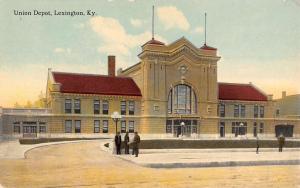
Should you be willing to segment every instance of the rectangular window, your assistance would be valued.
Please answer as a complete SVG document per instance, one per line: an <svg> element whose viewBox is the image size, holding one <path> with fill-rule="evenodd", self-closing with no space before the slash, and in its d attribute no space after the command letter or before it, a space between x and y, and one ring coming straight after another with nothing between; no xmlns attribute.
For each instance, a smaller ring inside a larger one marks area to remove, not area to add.
<svg viewBox="0 0 300 188"><path fill-rule="evenodd" d="M166 120L166 133L172 133L172 120Z"/></svg>
<svg viewBox="0 0 300 188"><path fill-rule="evenodd" d="M14 125L14 133L20 134L20 130L21 130L20 126L20 122L15 122Z"/></svg>
<svg viewBox="0 0 300 188"><path fill-rule="evenodd" d="M197 129L198 121L196 120L192 120L192 133L197 133Z"/></svg>
<svg viewBox="0 0 300 188"><path fill-rule="evenodd" d="M236 130L235 122L232 122L232 134L235 134Z"/></svg>
<svg viewBox="0 0 300 188"><path fill-rule="evenodd" d="M280 116L280 109L276 109L276 116Z"/></svg>
<svg viewBox="0 0 300 188"><path fill-rule="evenodd" d="M71 99L65 99L65 113L72 113L72 103Z"/></svg>
<svg viewBox="0 0 300 188"><path fill-rule="evenodd" d="M257 124L258 123L254 122L253 127L253 136L256 137L257 137Z"/></svg>
<svg viewBox="0 0 300 188"><path fill-rule="evenodd" d="M260 117L263 118L264 116L264 106L260 106Z"/></svg>
<svg viewBox="0 0 300 188"><path fill-rule="evenodd" d="M245 116L246 112L245 114L246 109L245 111L245 105L241 105L240 107L241 111L241 117L245 117Z"/></svg>
<svg viewBox="0 0 300 188"><path fill-rule="evenodd" d="M102 102L102 109L103 109L102 113L104 114L108 114L109 112L109 104L107 100L106 100Z"/></svg>
<svg viewBox="0 0 300 188"><path fill-rule="evenodd" d="M126 115L126 101L121 101L121 105L120 103L121 107L120 105L121 109L121 115Z"/></svg>
<svg viewBox="0 0 300 188"><path fill-rule="evenodd" d="M133 133L134 131L134 121L129 121L129 125L128 130L129 128L129 133Z"/></svg>
<svg viewBox="0 0 300 188"><path fill-rule="evenodd" d="M263 134L261 133L264 133L264 123L260 123L259 132L259 133Z"/></svg>
<svg viewBox="0 0 300 188"><path fill-rule="evenodd" d="M94 120L94 133L100 133L100 120Z"/></svg>
<svg viewBox="0 0 300 188"><path fill-rule="evenodd" d="M225 104L219 104L219 113L220 117L225 117Z"/></svg>
<svg viewBox="0 0 300 188"><path fill-rule="evenodd" d="M121 133L125 133L126 131L126 121L121 121Z"/></svg>
<svg viewBox="0 0 300 188"><path fill-rule="evenodd" d="M81 104L80 99L75 99L74 102L74 113L79 114L81 113Z"/></svg>
<svg viewBox="0 0 300 188"><path fill-rule="evenodd" d="M108 133L108 120L103 120L103 133Z"/></svg>
<svg viewBox="0 0 300 188"><path fill-rule="evenodd" d="M100 100L94 100L94 114L100 114Z"/></svg>
<svg viewBox="0 0 300 188"><path fill-rule="evenodd" d="M256 104L254 107L254 118L258 118L258 106Z"/></svg>
<svg viewBox="0 0 300 188"><path fill-rule="evenodd" d="M129 101L129 115L134 115L135 111L135 102L133 101Z"/></svg>
<svg viewBox="0 0 300 188"><path fill-rule="evenodd" d="M81 120L75 120L75 133L81 133Z"/></svg>
<svg viewBox="0 0 300 188"><path fill-rule="evenodd" d="M234 105L234 117L239 117L239 105Z"/></svg>
<svg viewBox="0 0 300 188"><path fill-rule="evenodd" d="M66 120L65 123L65 133L72 133L72 120Z"/></svg>
<svg viewBox="0 0 300 188"><path fill-rule="evenodd" d="M44 125L39 125L39 133L46 133L46 126Z"/></svg>

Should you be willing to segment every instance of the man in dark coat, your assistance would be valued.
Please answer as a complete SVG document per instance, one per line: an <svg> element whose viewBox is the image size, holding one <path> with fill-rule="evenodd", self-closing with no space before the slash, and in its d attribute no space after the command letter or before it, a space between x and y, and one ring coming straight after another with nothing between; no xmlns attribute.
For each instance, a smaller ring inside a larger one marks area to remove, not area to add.
<svg viewBox="0 0 300 188"><path fill-rule="evenodd" d="M259 139L257 135L256 140L256 154L259 154Z"/></svg>
<svg viewBox="0 0 300 188"><path fill-rule="evenodd" d="M129 154L129 136L127 131L124 137L125 152L125 154Z"/></svg>
<svg viewBox="0 0 300 188"><path fill-rule="evenodd" d="M282 151L285 141L285 137L281 134L278 138L279 148L279 152L283 152Z"/></svg>
<svg viewBox="0 0 300 188"><path fill-rule="evenodd" d="M135 133L132 145L133 145L133 150L132 155L136 154L135 155L135 157L138 157L139 151L140 137L136 131Z"/></svg>
<svg viewBox="0 0 300 188"><path fill-rule="evenodd" d="M116 136L115 137L115 142L117 154L118 155L122 154L121 153L121 141L122 143L121 138L120 132L117 132Z"/></svg>

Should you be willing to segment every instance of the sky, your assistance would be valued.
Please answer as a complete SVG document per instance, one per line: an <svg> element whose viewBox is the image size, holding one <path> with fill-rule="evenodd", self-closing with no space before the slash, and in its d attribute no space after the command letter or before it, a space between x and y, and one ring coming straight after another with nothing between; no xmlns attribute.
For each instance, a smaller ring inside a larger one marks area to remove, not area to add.
<svg viewBox="0 0 300 188"><path fill-rule="evenodd" d="M29 0L25 1L7 0L0 0L0 107L11 107L16 102L24 105L28 100L35 101L42 90L45 93L48 67L55 71L107 74L107 55L116 55L117 68L125 68L139 62L137 55L141 52L141 45L151 39L152 4L155 6L155 38L169 44L183 36L200 48L204 42L204 13L207 12L207 45L218 48L218 55L222 57L218 64L218 82L247 83L251 82L268 94L273 94L275 98L281 98L281 91L287 91L287 95L300 94L300 20L300 0L191 0L187 1L181 0L63 0ZM74 16L64 16L14 15L14 10L19 11L61 11L93 11L96 15Z"/></svg>

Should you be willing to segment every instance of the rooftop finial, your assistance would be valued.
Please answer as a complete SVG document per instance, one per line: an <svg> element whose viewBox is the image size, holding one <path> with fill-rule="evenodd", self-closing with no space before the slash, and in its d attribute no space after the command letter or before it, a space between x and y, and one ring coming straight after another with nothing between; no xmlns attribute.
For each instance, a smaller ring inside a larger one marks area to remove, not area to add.
<svg viewBox="0 0 300 188"><path fill-rule="evenodd" d="M152 7L152 40L154 40L154 4Z"/></svg>
<svg viewBox="0 0 300 188"><path fill-rule="evenodd" d="M206 18L207 14L205 12L205 41L204 45L206 45Z"/></svg>

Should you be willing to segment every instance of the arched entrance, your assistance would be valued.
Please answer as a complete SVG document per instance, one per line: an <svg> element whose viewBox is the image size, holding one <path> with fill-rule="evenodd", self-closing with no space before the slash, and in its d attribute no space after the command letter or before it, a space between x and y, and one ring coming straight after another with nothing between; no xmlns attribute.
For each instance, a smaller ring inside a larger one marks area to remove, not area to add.
<svg viewBox="0 0 300 188"><path fill-rule="evenodd" d="M276 137L280 136L281 134L285 137L293 137L293 131L294 125L286 125L280 124L282 125L276 125L275 127L275 131Z"/></svg>

